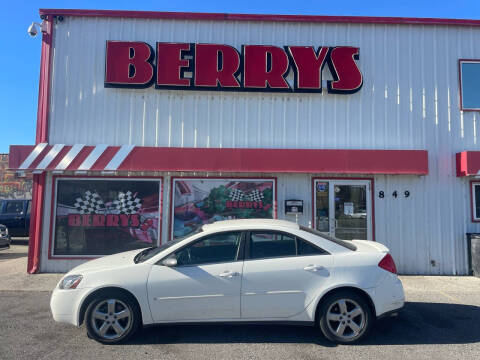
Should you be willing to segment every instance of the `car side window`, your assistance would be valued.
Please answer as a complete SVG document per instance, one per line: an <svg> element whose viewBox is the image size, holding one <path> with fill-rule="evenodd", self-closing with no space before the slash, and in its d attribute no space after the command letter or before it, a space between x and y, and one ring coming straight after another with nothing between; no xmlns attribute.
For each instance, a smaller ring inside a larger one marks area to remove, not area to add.
<svg viewBox="0 0 480 360"><path fill-rule="evenodd" d="M226 232L205 237L175 252L174 255L177 260L177 265L182 266L207 264L212 263L232 262L237 260L239 255L239 250L242 232Z"/></svg>
<svg viewBox="0 0 480 360"><path fill-rule="evenodd" d="M299 256L314 255L320 255L329 254L326 251L314 245L307 241L297 238L297 246L298 254Z"/></svg>
<svg viewBox="0 0 480 360"><path fill-rule="evenodd" d="M295 235L278 232L264 231L253 231L250 233L249 248L249 259L279 258L283 257L296 256L323 255L328 255L328 252L303 239L296 237Z"/></svg>
<svg viewBox="0 0 480 360"><path fill-rule="evenodd" d="M8 201L5 210L6 215L7 214L22 214L23 212L23 206L22 202L18 201Z"/></svg>
<svg viewBox="0 0 480 360"><path fill-rule="evenodd" d="M264 231L250 232L250 259L254 259L278 257L295 256L296 254L296 240L295 236L282 233Z"/></svg>

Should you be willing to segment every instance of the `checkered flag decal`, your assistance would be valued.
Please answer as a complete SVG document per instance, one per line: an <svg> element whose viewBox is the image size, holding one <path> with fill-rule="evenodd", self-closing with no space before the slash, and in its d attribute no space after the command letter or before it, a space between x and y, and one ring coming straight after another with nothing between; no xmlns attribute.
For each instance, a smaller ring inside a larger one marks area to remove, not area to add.
<svg viewBox="0 0 480 360"><path fill-rule="evenodd" d="M103 201L100 197L98 193L89 191L85 191L83 198L77 198L75 202L74 206L80 214L94 214L103 213L105 210L105 205Z"/></svg>
<svg viewBox="0 0 480 360"><path fill-rule="evenodd" d="M243 191L236 189L231 189L229 196L232 201L240 201L244 199L245 195Z"/></svg>
<svg viewBox="0 0 480 360"><path fill-rule="evenodd" d="M264 196L263 193L256 189L249 193L249 195L250 201L259 202L263 201Z"/></svg>
<svg viewBox="0 0 480 360"><path fill-rule="evenodd" d="M141 199L133 195L131 191L127 191L126 193L120 192L117 200L113 201L113 207L121 214L134 214L138 212L142 206Z"/></svg>

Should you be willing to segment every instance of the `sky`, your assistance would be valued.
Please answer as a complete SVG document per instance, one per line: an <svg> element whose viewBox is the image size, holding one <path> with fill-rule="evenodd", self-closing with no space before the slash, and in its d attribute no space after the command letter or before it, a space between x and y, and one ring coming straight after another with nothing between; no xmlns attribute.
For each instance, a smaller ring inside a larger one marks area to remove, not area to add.
<svg viewBox="0 0 480 360"><path fill-rule="evenodd" d="M126 1L122 0L108 1L97 0L55 1L39 0L35 1L12 0L2 6L4 15L2 22L5 27L0 41L3 50L0 56L0 67L3 71L0 83L0 153L8 153L10 144L23 145L33 145L35 140L41 39L41 35L31 39L26 30L33 20L39 22L38 8L62 8L138 10L157 11L206 12L267 14L337 15L368 16L387 16L480 19L480 0L433 0L424 1L420 0L396 1L387 0L365 1L354 0L330 1L319 0L315 1L256 0L226 1L191 0L173 1Z"/></svg>

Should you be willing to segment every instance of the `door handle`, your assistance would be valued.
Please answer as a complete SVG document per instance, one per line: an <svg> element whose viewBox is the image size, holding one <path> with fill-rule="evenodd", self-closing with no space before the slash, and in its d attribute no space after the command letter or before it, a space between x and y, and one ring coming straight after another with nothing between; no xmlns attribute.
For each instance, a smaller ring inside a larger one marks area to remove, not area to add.
<svg viewBox="0 0 480 360"><path fill-rule="evenodd" d="M325 269L324 266L319 265L315 265L311 264L304 267L304 270L309 271L316 271Z"/></svg>
<svg viewBox="0 0 480 360"><path fill-rule="evenodd" d="M225 271L219 274L219 276L223 278L232 278L233 276L237 276L241 274L239 272Z"/></svg>

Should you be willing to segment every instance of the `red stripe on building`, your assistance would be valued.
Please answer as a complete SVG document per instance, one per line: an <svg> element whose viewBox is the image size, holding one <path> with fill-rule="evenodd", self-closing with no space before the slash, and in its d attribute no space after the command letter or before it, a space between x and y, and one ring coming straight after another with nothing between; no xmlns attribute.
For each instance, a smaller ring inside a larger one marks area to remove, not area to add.
<svg viewBox="0 0 480 360"><path fill-rule="evenodd" d="M84 146L77 156L75 158L66 169L67 170L77 170L79 167L88 156L93 150L96 146Z"/></svg>
<svg viewBox="0 0 480 360"><path fill-rule="evenodd" d="M105 169L105 168L118 151L121 148L118 146L109 146L102 154L92 166L90 170L97 171L101 171Z"/></svg>
<svg viewBox="0 0 480 360"><path fill-rule="evenodd" d="M346 149L342 150L326 149L245 149L223 148L171 148L149 147L135 147L119 166L118 171L183 171L237 172L300 173L341 173L364 174L409 174L424 175L428 174L428 152L424 150L364 150ZM120 149L117 145L107 148L90 169L94 171L102 171ZM27 147L11 146L11 153L15 161L11 160L10 167L15 170L28 155ZM85 146L65 170L76 171L93 150L95 146ZM47 170L53 170L72 147L67 145L55 158ZM50 144L35 160L30 169L34 169L52 146ZM466 158L461 161L466 162Z"/></svg>
<svg viewBox="0 0 480 360"><path fill-rule="evenodd" d="M243 14L221 13L171 12L139 11L113 10L97 10L75 9L39 9L40 15L91 17L132 18L146 19L189 20L218 21L250 21L273 22L325 23L370 24L426 25L442 25L465 26L480 26L480 20L468 19L423 18L393 17L342 16L300 15L262 14Z"/></svg>
<svg viewBox="0 0 480 360"><path fill-rule="evenodd" d="M35 146L31 145L10 145L9 150L9 169L18 169L19 167L32 151L34 150Z"/></svg>
<svg viewBox="0 0 480 360"><path fill-rule="evenodd" d="M52 145L47 145L34 160L30 165L28 168L30 170L34 170L40 163L45 157L48 153L53 147Z"/></svg>
<svg viewBox="0 0 480 360"><path fill-rule="evenodd" d="M428 152L424 150L356 150L290 149L249 149L203 148L173 148L135 147L120 166L118 170L143 171L189 171L234 172L301 173L351 173L374 174L411 174L424 175L428 174Z"/></svg>
<svg viewBox="0 0 480 360"><path fill-rule="evenodd" d="M50 163L46 168L46 170L54 170L56 167L62 160L68 152L73 147L71 146L64 146L60 152L57 155Z"/></svg>
<svg viewBox="0 0 480 360"><path fill-rule="evenodd" d="M49 109L50 87L52 49L53 29L53 16L46 15L45 20L45 30L42 34L42 43L38 102L37 116L36 139L35 143L38 144L44 142L48 142L48 117ZM34 273L39 272L41 247L41 233L42 225L43 207L45 200L45 188L46 176L44 172L43 174L33 176L32 197L31 217L29 233L29 244L27 268L27 273Z"/></svg>

